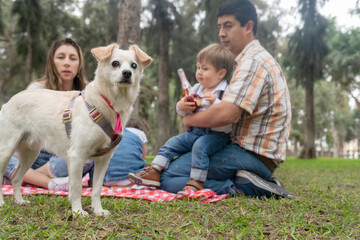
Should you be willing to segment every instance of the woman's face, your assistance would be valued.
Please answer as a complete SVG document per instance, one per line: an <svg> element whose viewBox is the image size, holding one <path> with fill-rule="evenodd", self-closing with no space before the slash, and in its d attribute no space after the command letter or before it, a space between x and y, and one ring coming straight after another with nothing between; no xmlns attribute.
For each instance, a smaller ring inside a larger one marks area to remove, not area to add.
<svg viewBox="0 0 360 240"><path fill-rule="evenodd" d="M66 85L73 84L73 81L78 72L80 62L78 53L74 47L70 45L62 45L55 51L54 58L53 60L58 74L61 79L64 86ZM67 89L70 90L72 89Z"/></svg>

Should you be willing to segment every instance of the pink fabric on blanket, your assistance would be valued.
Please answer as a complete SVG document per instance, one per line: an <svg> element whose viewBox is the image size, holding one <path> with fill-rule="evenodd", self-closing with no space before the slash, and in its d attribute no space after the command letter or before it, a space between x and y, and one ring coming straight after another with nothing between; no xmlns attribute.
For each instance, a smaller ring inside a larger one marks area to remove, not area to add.
<svg viewBox="0 0 360 240"><path fill-rule="evenodd" d="M190 189L186 189L186 193L183 197L178 197L177 194L170 193L162 190L149 188L139 189L121 187L114 189L106 188L104 187L101 192L101 196L110 196L130 198L144 199L156 202L171 201L183 198L197 198L201 199L200 203L209 203L218 201L226 198L229 194L218 195L213 191L209 189L204 189L194 192ZM37 194L69 195L67 191L50 191L46 189L36 187L32 185L22 186L22 191L24 195ZM84 176L83 181L83 185L82 196L91 196L92 187L87 187L87 182L88 178ZM13 189L11 185L2 185L2 191L3 195L13 195Z"/></svg>
<svg viewBox="0 0 360 240"><path fill-rule="evenodd" d="M130 198L146 199L155 202L170 201L188 197L189 198L200 198L202 203L206 203L215 202L226 198L227 194L223 195L216 195L213 191L209 189L205 189L195 192L194 192L187 188L187 192L183 197L178 197L177 194L170 193L162 190L156 189L147 188L143 189L136 189L130 188L120 187L116 189L103 188L101 192L101 196L110 196ZM36 187L29 185L22 187L22 191L24 195L37 194L69 195L67 191L50 191L46 189ZM2 189L3 195L13 195L13 190L11 185L2 185ZM82 193L83 196L91 196L92 188L88 187L89 188L83 188Z"/></svg>

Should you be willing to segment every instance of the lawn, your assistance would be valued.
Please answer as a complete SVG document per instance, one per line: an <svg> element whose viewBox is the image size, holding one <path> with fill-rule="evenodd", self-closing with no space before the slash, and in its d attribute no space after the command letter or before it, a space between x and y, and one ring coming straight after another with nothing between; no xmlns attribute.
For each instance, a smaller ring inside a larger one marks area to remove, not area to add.
<svg viewBox="0 0 360 240"><path fill-rule="evenodd" d="M71 216L70 205L66 197L50 195L30 195L24 197L32 202L29 206L21 207L13 204L12 196L5 196L6 205L0 208L0 239L41 239L45 238L56 239L360 239L360 206L359 202L360 194L360 160L322 158L307 160L288 158L286 162L277 170L275 175L287 188L298 196L296 199L285 199L277 200L273 199L261 200L242 197L230 197L218 202L207 204L203 204L196 200L179 200L171 202L162 202L158 203L142 200L107 197L102 198L103 207L111 211L112 215L105 218L101 218L91 215L87 219L75 218ZM90 211L90 197L83 197L82 200L86 210Z"/></svg>

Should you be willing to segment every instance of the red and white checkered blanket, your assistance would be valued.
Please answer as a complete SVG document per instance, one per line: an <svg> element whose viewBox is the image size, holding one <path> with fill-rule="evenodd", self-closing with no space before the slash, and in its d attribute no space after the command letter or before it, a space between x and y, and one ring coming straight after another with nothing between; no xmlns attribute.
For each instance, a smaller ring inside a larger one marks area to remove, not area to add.
<svg viewBox="0 0 360 240"><path fill-rule="evenodd" d="M103 187L101 194L103 196L110 196L130 198L146 199L155 202L170 201L179 199L184 198L199 198L201 203L209 203L218 201L226 198L229 194L218 195L213 191L209 189L204 189L194 192L189 189L186 189L186 194L180 197L175 194L167 192L162 190L149 188L145 188L141 189L121 187L117 188L109 188ZM67 191L50 191L46 189L36 187L31 185L27 185L22 187L22 191L24 195L37 194L69 195ZM88 187L85 180L83 180L83 185L82 196L91 196L92 188ZM11 185L2 185L2 191L3 195L13 195L13 189Z"/></svg>

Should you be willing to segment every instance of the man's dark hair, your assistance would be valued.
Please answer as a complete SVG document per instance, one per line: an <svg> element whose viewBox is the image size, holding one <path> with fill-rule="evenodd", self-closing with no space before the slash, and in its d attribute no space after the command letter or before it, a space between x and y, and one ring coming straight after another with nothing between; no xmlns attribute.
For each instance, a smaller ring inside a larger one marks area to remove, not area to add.
<svg viewBox="0 0 360 240"><path fill-rule="evenodd" d="M249 21L253 21L254 25L253 27L253 31L254 35L256 35L257 29L257 14L255 6L248 0L230 0L220 5L217 11L217 17L220 17L226 15L234 15L234 16L240 23L242 27Z"/></svg>

